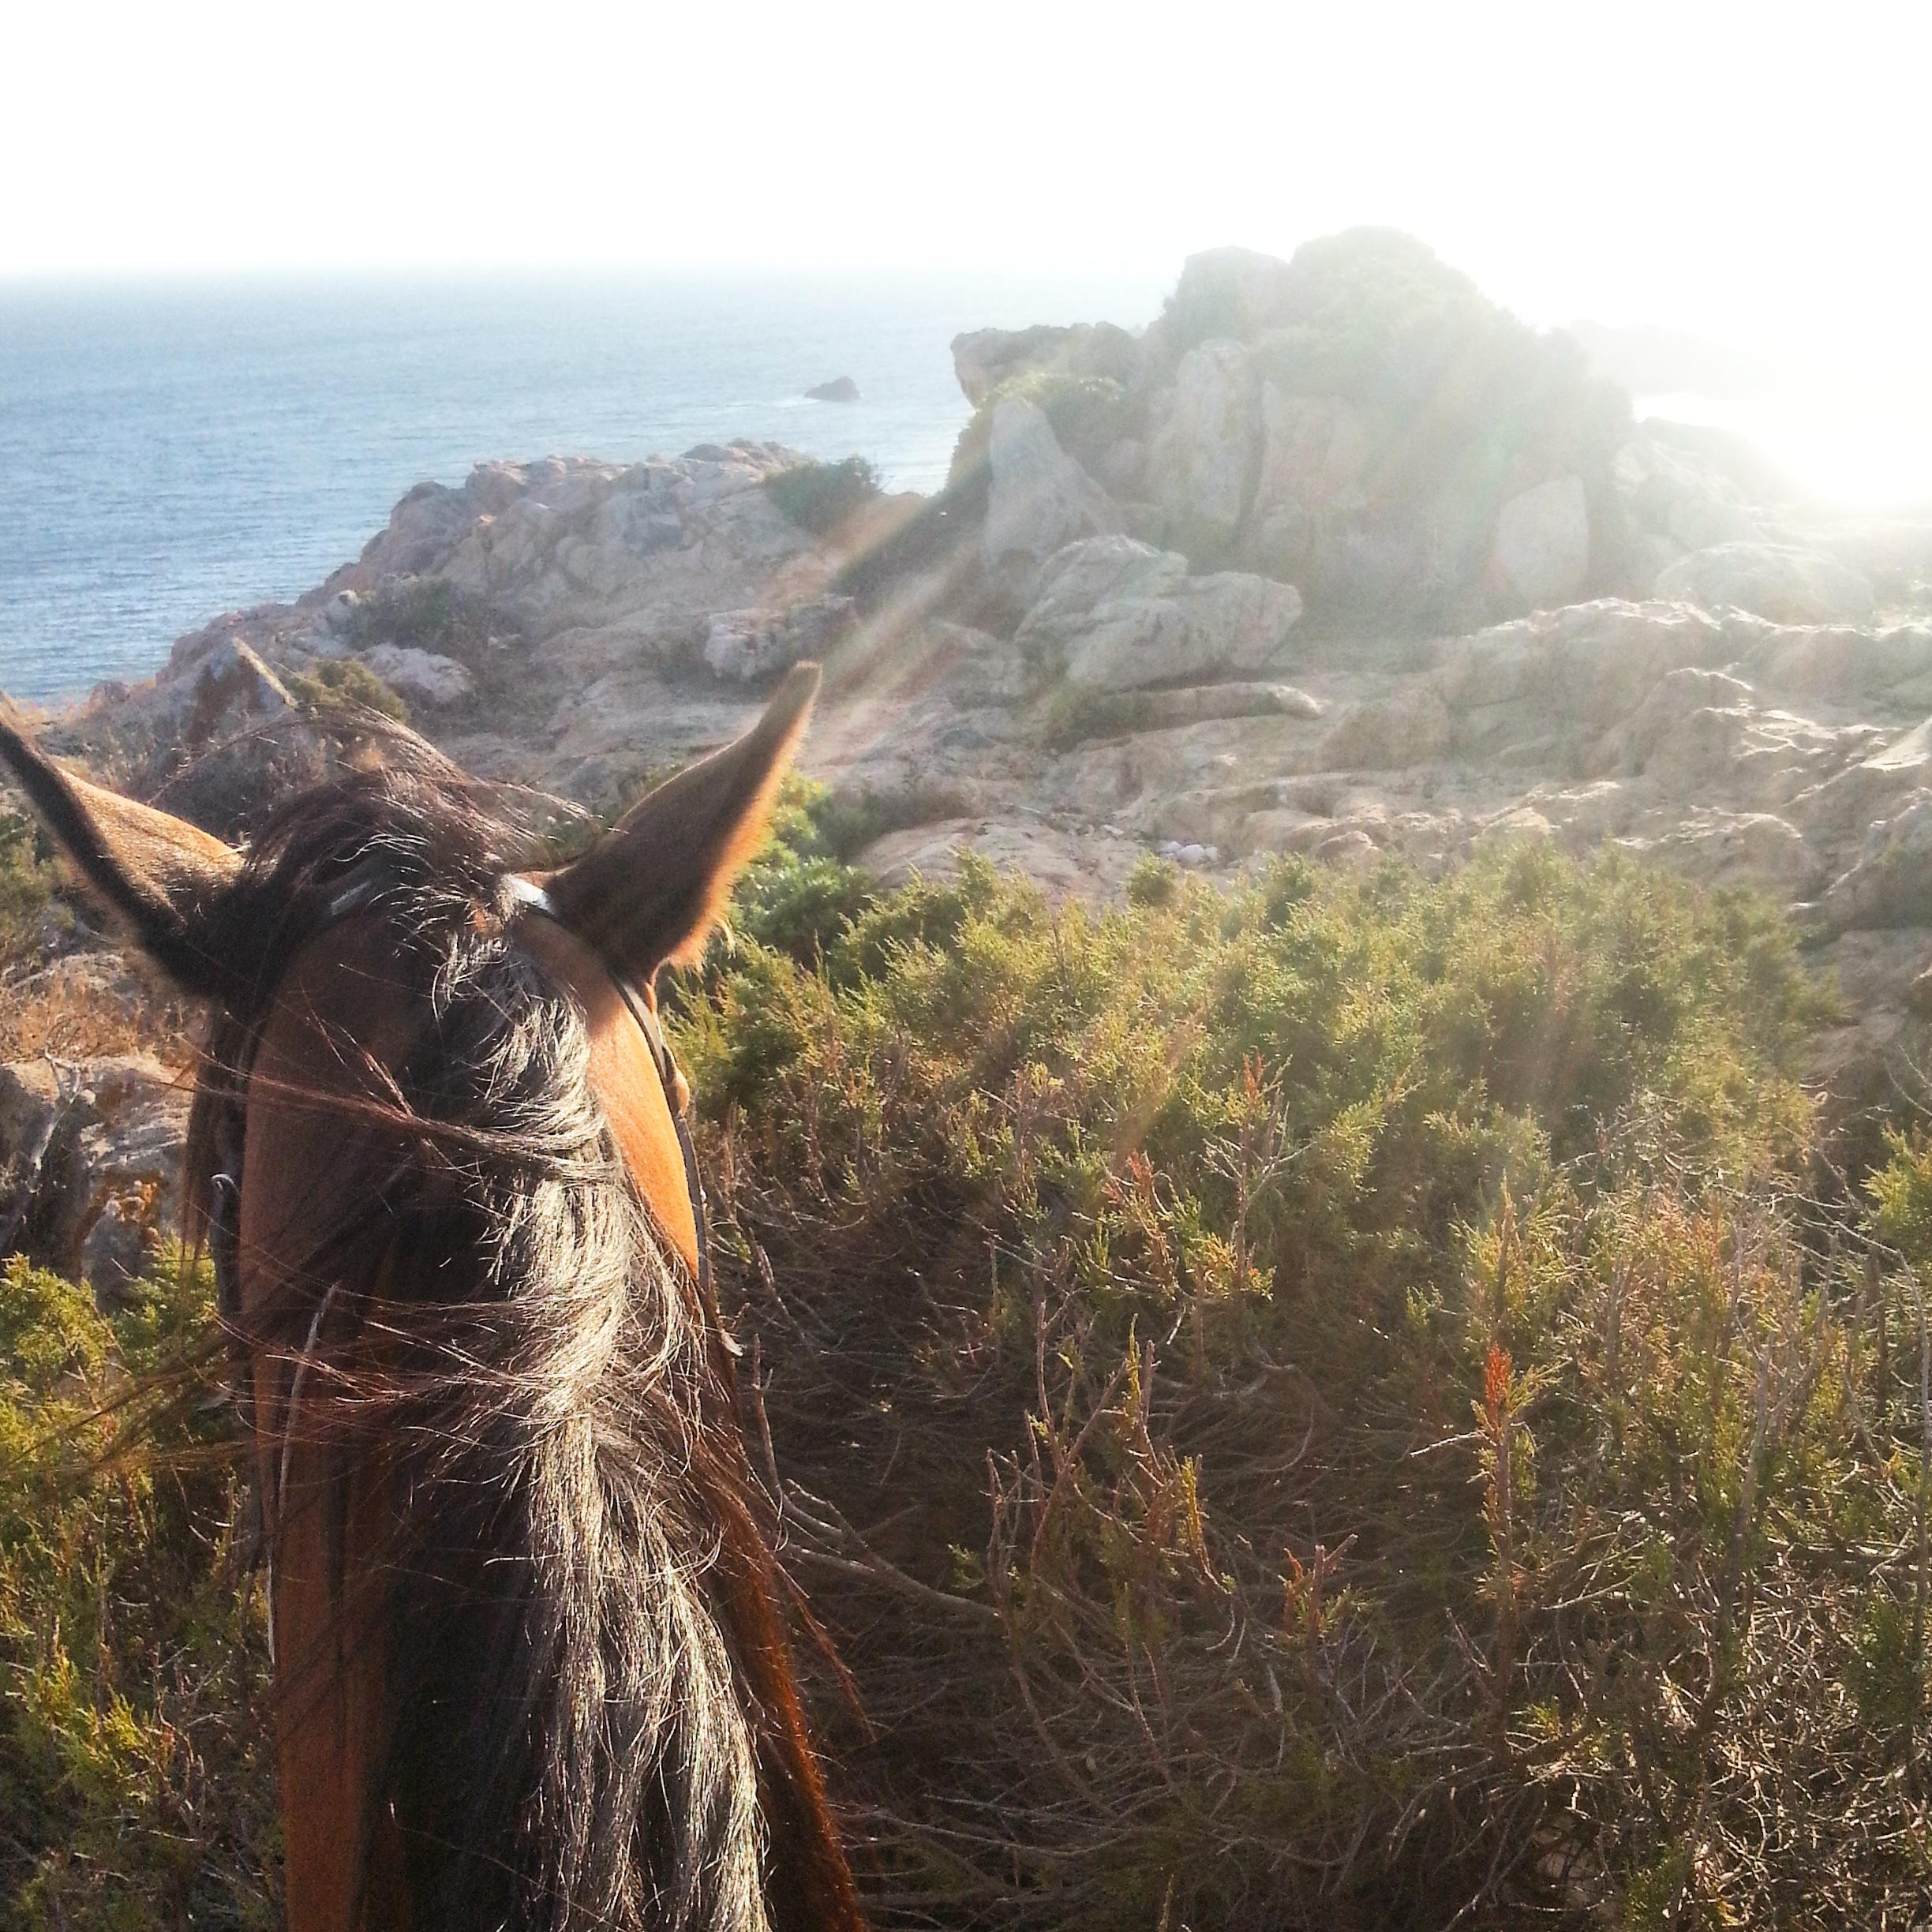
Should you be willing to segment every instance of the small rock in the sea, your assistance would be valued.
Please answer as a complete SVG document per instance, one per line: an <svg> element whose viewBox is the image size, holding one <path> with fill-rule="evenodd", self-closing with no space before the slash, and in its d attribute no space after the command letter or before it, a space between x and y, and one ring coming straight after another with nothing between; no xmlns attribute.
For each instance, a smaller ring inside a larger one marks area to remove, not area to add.
<svg viewBox="0 0 1932 1932"><path fill-rule="evenodd" d="M837 402L854 402L861 399L861 393L856 382L848 376L842 376L808 389L805 393L808 399Z"/></svg>

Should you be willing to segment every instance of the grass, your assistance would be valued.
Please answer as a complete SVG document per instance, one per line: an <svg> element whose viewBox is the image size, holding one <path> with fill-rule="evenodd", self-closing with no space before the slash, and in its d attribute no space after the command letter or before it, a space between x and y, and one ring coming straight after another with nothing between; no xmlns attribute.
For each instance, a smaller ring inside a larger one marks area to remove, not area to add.
<svg viewBox="0 0 1932 1932"><path fill-rule="evenodd" d="M1346 874L1286 860L1229 889L1150 863L1122 908L1061 907L968 859L957 880L882 893L842 863L840 811L799 788L702 969L680 983L670 1024L697 1093L721 1288L741 1335L749 1436L781 1504L789 1558L852 1675L817 1698L882 1925L992 1927L1906 1925L1932 1885L1932 1814L1923 1785L1932 1354L1920 1283L1932 1267L1932 1137L1902 1121L1866 1186L1831 1191L1795 1058L1825 1009L1770 908L1607 858L1588 867L1522 848L1429 882L1392 863ZM166 1424L159 1460L125 1464L84 1416L204 1316L204 1288L159 1284L116 1327L58 1283L17 1267L0 1293L0 1442L40 1446L0 1461L2 1924L247 1923L270 1895L266 1765L243 1702L259 1659L219 1564L227 1483L200 1425Z"/></svg>

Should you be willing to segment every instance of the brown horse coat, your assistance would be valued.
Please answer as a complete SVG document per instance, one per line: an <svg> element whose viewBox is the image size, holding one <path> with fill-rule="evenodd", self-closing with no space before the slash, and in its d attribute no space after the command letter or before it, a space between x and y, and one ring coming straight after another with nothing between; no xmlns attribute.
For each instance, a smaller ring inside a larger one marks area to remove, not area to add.
<svg viewBox="0 0 1932 1932"><path fill-rule="evenodd" d="M648 796L579 860L546 876L544 911L514 886L511 841L475 804L475 788L424 747L298 805L243 858L178 821L73 779L0 723L0 754L73 861L164 968L216 1004L217 1024L195 1112L191 1178L237 1278L258 1485L268 1522L289 1916L294 1932L414 1926L857 1927L859 1916L803 1728L721 1365L724 1349L698 1290L700 1234L669 1095L650 1043L621 991L700 949L736 869L755 847L817 681L795 673L754 732Z"/></svg>

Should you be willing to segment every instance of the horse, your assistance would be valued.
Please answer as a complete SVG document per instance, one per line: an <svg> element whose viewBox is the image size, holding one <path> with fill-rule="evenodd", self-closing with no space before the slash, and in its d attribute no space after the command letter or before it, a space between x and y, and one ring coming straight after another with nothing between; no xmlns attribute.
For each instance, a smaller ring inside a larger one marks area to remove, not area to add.
<svg viewBox="0 0 1932 1932"><path fill-rule="evenodd" d="M545 868L477 781L399 728L381 755L291 800L240 851L187 822L76 777L0 719L0 759L65 856L160 969L212 1012L191 1110L187 1157L191 1233L213 1257L265 1559L290 1932L861 1932L863 1922L797 1689L777 1594L781 1582L736 1422L730 1342L710 1296L702 1193L684 1116L688 1095L657 1024L656 974L701 953L737 872L759 845L818 683L810 665L795 668L751 732L649 792L577 858Z"/></svg>

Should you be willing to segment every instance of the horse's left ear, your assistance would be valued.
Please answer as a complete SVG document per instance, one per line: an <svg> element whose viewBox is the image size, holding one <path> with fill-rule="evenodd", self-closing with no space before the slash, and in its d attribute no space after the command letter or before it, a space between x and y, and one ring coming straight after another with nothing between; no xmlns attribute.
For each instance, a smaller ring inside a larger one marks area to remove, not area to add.
<svg viewBox="0 0 1932 1932"><path fill-rule="evenodd" d="M738 872L763 841L776 793L806 724L821 676L815 664L794 667L758 724L743 736L681 773L642 798L583 856L545 882L561 921L595 949L615 972L638 985L648 985L660 965L694 961L699 955Z"/></svg>
<svg viewBox="0 0 1932 1932"><path fill-rule="evenodd" d="M187 822L83 781L57 766L6 718L0 700L0 768L19 785L32 810L68 859L121 919L140 947L189 992L211 994L221 990L222 980L200 942L207 918L235 880L243 863L238 852Z"/></svg>

